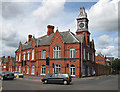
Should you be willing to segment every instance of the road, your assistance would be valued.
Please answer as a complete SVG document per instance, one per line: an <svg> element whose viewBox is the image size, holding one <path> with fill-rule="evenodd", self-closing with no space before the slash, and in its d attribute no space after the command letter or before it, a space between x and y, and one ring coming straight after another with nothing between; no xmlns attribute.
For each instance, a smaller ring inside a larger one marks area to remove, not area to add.
<svg viewBox="0 0 120 92"><path fill-rule="evenodd" d="M113 76L112 74L112 76L102 77L97 77L93 79L84 79L86 78L82 79L76 78L73 79L71 84L70 85L56 84L44 84L40 81L42 80L34 79L35 80L31 79L23 78L23 79L7 80L6 80L2 82L3 90L118 90L118 75Z"/></svg>

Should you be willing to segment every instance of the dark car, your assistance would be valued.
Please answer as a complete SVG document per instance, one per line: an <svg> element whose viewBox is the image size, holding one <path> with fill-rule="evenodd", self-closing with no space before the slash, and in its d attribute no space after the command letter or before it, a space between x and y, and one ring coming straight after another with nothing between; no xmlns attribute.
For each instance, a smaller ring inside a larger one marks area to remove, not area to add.
<svg viewBox="0 0 120 92"><path fill-rule="evenodd" d="M66 84L70 84L70 83L72 80L70 75L66 73L56 73L51 75L47 77L44 77L42 80L43 83L44 81L45 85L47 83L62 83L66 85Z"/></svg>
<svg viewBox="0 0 120 92"><path fill-rule="evenodd" d="M14 77L14 73L9 71L2 71L0 72L1 80L10 79L12 79L13 81Z"/></svg>

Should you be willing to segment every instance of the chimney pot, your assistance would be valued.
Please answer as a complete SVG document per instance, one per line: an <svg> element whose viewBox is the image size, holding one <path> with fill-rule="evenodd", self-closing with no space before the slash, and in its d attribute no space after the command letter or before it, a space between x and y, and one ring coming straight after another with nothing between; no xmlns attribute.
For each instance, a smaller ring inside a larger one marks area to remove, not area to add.
<svg viewBox="0 0 120 92"><path fill-rule="evenodd" d="M47 28L48 28L47 35L48 36L53 33L54 33L54 26L50 25L48 25Z"/></svg>
<svg viewBox="0 0 120 92"><path fill-rule="evenodd" d="M7 57L10 58L10 56Z"/></svg>
<svg viewBox="0 0 120 92"><path fill-rule="evenodd" d="M32 35L28 35L28 42L30 42L32 37Z"/></svg>

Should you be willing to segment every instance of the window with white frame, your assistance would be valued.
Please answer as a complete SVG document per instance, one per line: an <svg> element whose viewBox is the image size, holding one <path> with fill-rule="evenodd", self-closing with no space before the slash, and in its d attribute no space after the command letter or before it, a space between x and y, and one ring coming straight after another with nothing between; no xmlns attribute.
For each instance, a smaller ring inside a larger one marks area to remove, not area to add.
<svg viewBox="0 0 120 92"><path fill-rule="evenodd" d="M89 59L89 51L88 53L88 61Z"/></svg>
<svg viewBox="0 0 120 92"><path fill-rule="evenodd" d="M59 46L55 46L53 50L53 58L60 58L61 56L61 48Z"/></svg>
<svg viewBox="0 0 120 92"><path fill-rule="evenodd" d="M19 54L19 62L21 58L21 54Z"/></svg>
<svg viewBox="0 0 120 92"><path fill-rule="evenodd" d="M29 61L30 52L28 50L28 59Z"/></svg>
<svg viewBox="0 0 120 92"><path fill-rule="evenodd" d="M35 65L32 65L31 74L34 75L35 73Z"/></svg>
<svg viewBox="0 0 120 92"><path fill-rule="evenodd" d="M82 69L83 67L82 72L82 76L85 76L85 65L83 65Z"/></svg>
<svg viewBox="0 0 120 92"><path fill-rule="evenodd" d="M88 77L90 74L90 67L88 65Z"/></svg>
<svg viewBox="0 0 120 92"><path fill-rule="evenodd" d="M76 49L72 48L70 50L70 58L75 58L75 50Z"/></svg>
<svg viewBox="0 0 120 92"><path fill-rule="evenodd" d="M25 51L23 54L23 60L25 60Z"/></svg>
<svg viewBox="0 0 120 92"><path fill-rule="evenodd" d="M32 60L34 60L34 50L32 50Z"/></svg>
<svg viewBox="0 0 120 92"><path fill-rule="evenodd" d="M41 75L45 75L45 65L42 65L41 68Z"/></svg>
<svg viewBox="0 0 120 92"><path fill-rule="evenodd" d="M41 55L42 59L46 59L46 50L44 48L42 51L42 57Z"/></svg>
<svg viewBox="0 0 120 92"><path fill-rule="evenodd" d="M71 65L70 68L70 74L71 76L75 76L75 65Z"/></svg>
<svg viewBox="0 0 120 92"><path fill-rule="evenodd" d="M9 65L9 72L11 68Z"/></svg>
<svg viewBox="0 0 120 92"><path fill-rule="evenodd" d="M29 74L29 65L27 65L27 74Z"/></svg>
<svg viewBox="0 0 120 92"><path fill-rule="evenodd" d="M94 75L95 69L94 71L94 67L92 67L92 75Z"/></svg>
<svg viewBox="0 0 120 92"><path fill-rule="evenodd" d="M21 74L21 66L19 64L19 71Z"/></svg>
<svg viewBox="0 0 120 92"><path fill-rule="evenodd" d="M85 47L83 53L84 51L84 60L85 58Z"/></svg>
<svg viewBox="0 0 120 92"><path fill-rule="evenodd" d="M11 67L11 73L12 71L12 65Z"/></svg>
<svg viewBox="0 0 120 92"><path fill-rule="evenodd" d="M18 55L16 55L16 62L18 59Z"/></svg>
<svg viewBox="0 0 120 92"><path fill-rule="evenodd" d="M59 73L60 71L60 66L61 65L57 64L55 66L55 73Z"/></svg>
<svg viewBox="0 0 120 92"><path fill-rule="evenodd" d="M16 65L15 70L17 73L17 67Z"/></svg>

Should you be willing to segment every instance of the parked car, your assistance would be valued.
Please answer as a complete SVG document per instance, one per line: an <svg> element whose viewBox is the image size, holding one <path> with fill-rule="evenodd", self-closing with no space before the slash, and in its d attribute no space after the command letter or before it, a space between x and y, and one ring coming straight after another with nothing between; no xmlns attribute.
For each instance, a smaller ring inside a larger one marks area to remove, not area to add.
<svg viewBox="0 0 120 92"><path fill-rule="evenodd" d="M0 72L1 80L10 79L12 79L13 81L14 77L14 73L9 71L2 71Z"/></svg>
<svg viewBox="0 0 120 92"><path fill-rule="evenodd" d="M15 78L19 77L17 78L23 78L24 76L24 74L19 72L14 72L14 74Z"/></svg>
<svg viewBox="0 0 120 92"><path fill-rule="evenodd" d="M69 74L65 73L56 73L54 74L53 74L49 76L43 78L42 81L42 82L46 84L47 83L62 83L66 85L66 84L70 84L70 83L72 80L71 76Z"/></svg>

